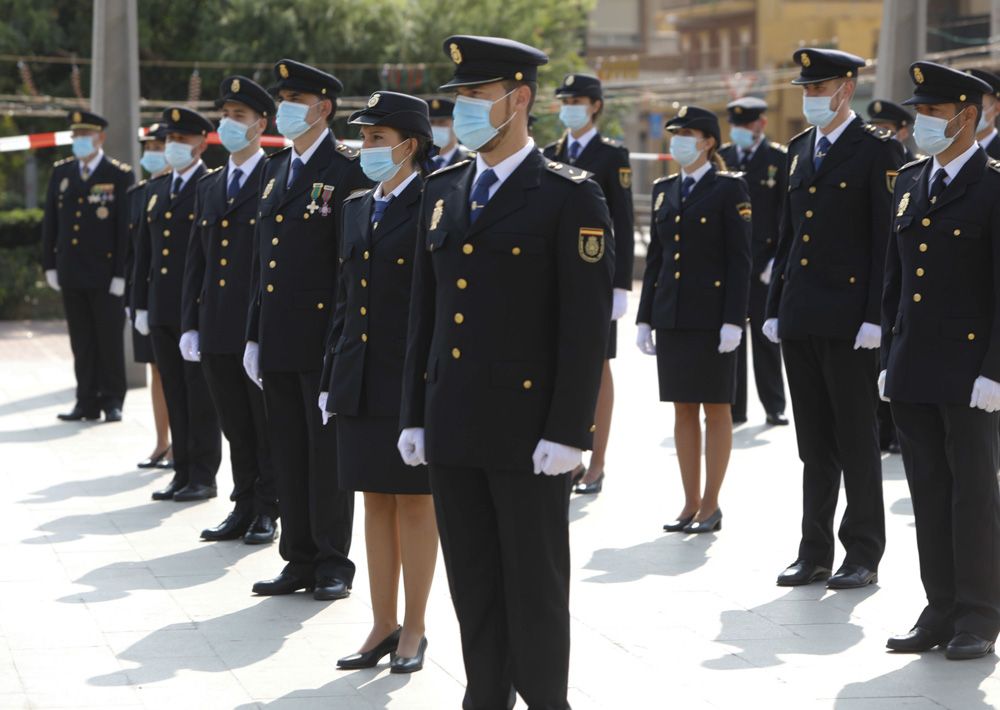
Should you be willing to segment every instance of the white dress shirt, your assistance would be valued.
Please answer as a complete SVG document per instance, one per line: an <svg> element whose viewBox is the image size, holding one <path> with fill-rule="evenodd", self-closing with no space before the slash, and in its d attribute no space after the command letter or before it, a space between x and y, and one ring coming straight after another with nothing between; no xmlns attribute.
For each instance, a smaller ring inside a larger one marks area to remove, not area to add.
<svg viewBox="0 0 1000 710"><path fill-rule="evenodd" d="M488 165L483 158L481 153L477 153L476 160L476 172L474 176L473 185L485 170L492 169L498 179L489 189L489 195L491 199L506 180L535 149L535 144L532 138L528 138L526 145L515 153L493 166Z"/></svg>

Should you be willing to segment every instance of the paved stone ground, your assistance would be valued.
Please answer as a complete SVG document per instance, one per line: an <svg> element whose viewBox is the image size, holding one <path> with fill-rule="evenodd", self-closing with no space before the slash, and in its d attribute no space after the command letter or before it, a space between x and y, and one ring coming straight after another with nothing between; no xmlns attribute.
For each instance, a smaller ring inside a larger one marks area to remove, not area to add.
<svg viewBox="0 0 1000 710"><path fill-rule="evenodd" d="M391 677L386 668L341 674L333 665L364 638L370 618L361 514L357 516L354 555L360 569L352 598L329 604L308 597L254 598L249 592L252 581L273 575L281 566L276 549L198 542L199 530L222 519L229 505L225 497L203 504L154 503L148 496L167 476L134 469L153 443L147 390L131 392L122 424L63 425L54 418L74 399L68 343L62 323L0 323L0 702L0 708L47 707L239 708L405 708L436 710L460 707L464 679L456 626L441 565L429 610L428 668L412 677ZM800 479L792 428L766 429L761 409L751 409L751 423L739 429L723 499L724 529L715 536L663 535L660 526L680 509L680 489L673 450L671 409L656 402L655 362L634 350L634 327L624 326L616 364L618 403L605 494L573 500L573 650L570 697L574 710L637 708L835 708L839 710L973 710L1000 706L996 657L965 663L947 662L938 651L921 657L886 654L885 636L908 629L922 606L910 503L898 456L884 460L888 545L879 587L832 594L820 586L789 590L774 586L774 576L796 556ZM228 492L229 469L224 465L219 481Z"/></svg>

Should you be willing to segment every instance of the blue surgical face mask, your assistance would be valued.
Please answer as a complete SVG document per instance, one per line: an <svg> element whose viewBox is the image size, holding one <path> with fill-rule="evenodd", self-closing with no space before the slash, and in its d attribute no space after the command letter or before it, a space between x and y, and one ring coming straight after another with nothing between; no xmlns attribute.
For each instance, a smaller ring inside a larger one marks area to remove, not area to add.
<svg viewBox="0 0 1000 710"><path fill-rule="evenodd" d="M406 158L397 163L392 160L392 151L404 143L405 140L396 146L390 147L362 148L360 152L360 164L363 172L372 181L380 183L390 179L396 175Z"/></svg>
<svg viewBox="0 0 1000 710"><path fill-rule="evenodd" d="M590 121L590 115L586 105L578 104L565 104L560 107L559 118L563 125L572 131L578 130L584 127Z"/></svg>
<svg viewBox="0 0 1000 710"><path fill-rule="evenodd" d="M730 130L730 136L733 143L742 149L747 150L753 146L756 139L753 131L741 126L733 126Z"/></svg>
<svg viewBox="0 0 1000 710"><path fill-rule="evenodd" d="M220 122L218 129L218 133L220 141L227 151L231 153L239 152L248 146L256 134L248 139L247 134L250 126L236 121L227 117L223 117Z"/></svg>
<svg viewBox="0 0 1000 710"><path fill-rule="evenodd" d="M993 122L987 119L986 116L985 108L981 111L980 116L976 130L977 135L988 130L993 127Z"/></svg>
<svg viewBox="0 0 1000 710"><path fill-rule="evenodd" d="M509 96L513 90L495 101L459 96L456 100L453 116L454 122L454 130L460 142L472 150L477 150L484 146L498 134L500 130L512 120L516 112L512 114L500 127L494 127L491 122L490 113L493 105Z"/></svg>
<svg viewBox="0 0 1000 710"><path fill-rule="evenodd" d="M686 136L676 135L671 138L669 148L671 156L683 167L687 167L697 161L703 151L697 147L698 139L692 136Z"/></svg>
<svg viewBox="0 0 1000 710"><path fill-rule="evenodd" d="M73 137L72 142L72 151L75 157L79 159L85 158L93 154L96 149L94 145L94 140L92 135L82 135Z"/></svg>
<svg viewBox="0 0 1000 710"><path fill-rule="evenodd" d="M161 172L166 166L166 161L164 151L153 151L149 150L144 152L140 160L140 164L145 170L151 174L155 174Z"/></svg>
<svg viewBox="0 0 1000 710"><path fill-rule="evenodd" d="M167 141L164 154L167 163L175 170L179 171L188 166L192 163L194 159L192 153L193 147L185 143L177 141Z"/></svg>
<svg viewBox="0 0 1000 710"><path fill-rule="evenodd" d="M950 120L930 116L923 114L917 114L913 130L914 139L920 151L932 155L937 155L951 146L958 134L950 137L946 136L946 131L949 124L957 116Z"/></svg>
<svg viewBox="0 0 1000 710"><path fill-rule="evenodd" d="M452 129L447 126L432 126L432 136L433 144L439 148L443 148L451 142L452 136Z"/></svg>
<svg viewBox="0 0 1000 710"><path fill-rule="evenodd" d="M290 101L281 101L276 114L276 128L286 138L293 140L306 132L321 119L319 118L311 123L306 121L306 116L310 108L316 104L303 104Z"/></svg>
<svg viewBox="0 0 1000 710"><path fill-rule="evenodd" d="M842 102L838 102L836 109L830 108L831 101L843 89L843 85L830 96L803 96L803 113L807 121L812 125L820 129L824 128L834 120Z"/></svg>

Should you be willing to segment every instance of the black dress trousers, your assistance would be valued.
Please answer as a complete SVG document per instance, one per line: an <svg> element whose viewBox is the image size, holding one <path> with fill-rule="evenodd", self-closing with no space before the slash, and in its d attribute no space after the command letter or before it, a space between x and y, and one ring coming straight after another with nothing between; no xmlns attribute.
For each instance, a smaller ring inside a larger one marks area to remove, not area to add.
<svg viewBox="0 0 1000 710"><path fill-rule="evenodd" d="M124 318L124 299L109 294L107 289L82 288L62 288L62 295L69 333L77 384L76 399L82 409L95 412L102 408L121 407L126 393L125 365L123 332Z"/></svg>
<svg viewBox="0 0 1000 710"><path fill-rule="evenodd" d="M430 464L430 476L440 538L453 601L459 621L467 681L463 710L500 710L507 709L512 685L531 710L567 710L568 663L570 638L568 604L570 570L568 516L570 476L535 475L530 471L502 471L441 466Z"/></svg>
<svg viewBox="0 0 1000 710"><path fill-rule="evenodd" d="M287 564L285 569L303 577L326 580L338 579L352 585L356 565L348 558L352 535L354 493L339 490L337 475L336 428L331 424L323 427L317 401L321 371L303 372L264 372L262 376L271 450L277 473L278 507L283 526L278 550Z"/></svg>
<svg viewBox="0 0 1000 710"><path fill-rule="evenodd" d="M953 633L969 632L987 640L996 640L1000 627L1000 490L997 483L997 473L1000 468L1000 413L990 413L964 405L896 403L892 404L914 511L921 577L929 603L916 623L948 638Z"/></svg>
<svg viewBox="0 0 1000 710"><path fill-rule="evenodd" d="M875 373L878 357L878 350L855 350L851 340L811 336L801 339L786 339L781 343L795 418L799 454L804 466L802 536L798 558L832 569L835 549L833 527L842 473L848 504L837 535L847 551L844 563L860 565L876 571L886 545L880 455L877 438Z"/></svg>
<svg viewBox="0 0 1000 710"><path fill-rule="evenodd" d="M175 471L181 485L196 484L214 486L221 459L221 435L213 403L199 363L184 361L179 350L180 329L173 326L151 326L150 333L156 363L160 372L168 411Z"/></svg>
<svg viewBox="0 0 1000 710"><path fill-rule="evenodd" d="M753 273L750 280L749 303L749 336L745 332L740 344L737 357L738 365L736 392L736 398L733 408L733 418L737 420L746 419L748 395L748 339L753 352L753 369L757 394L767 414L783 413L786 408L786 402L782 370L780 345L771 342L762 332L762 326L765 320L765 310L768 290L768 286L760 282L759 274Z"/></svg>
<svg viewBox="0 0 1000 710"><path fill-rule="evenodd" d="M246 376L240 355L207 353L201 354L201 367L224 434L230 445L230 455L234 486L230 498L239 512L277 517L277 499L274 468L267 433L263 392Z"/></svg>

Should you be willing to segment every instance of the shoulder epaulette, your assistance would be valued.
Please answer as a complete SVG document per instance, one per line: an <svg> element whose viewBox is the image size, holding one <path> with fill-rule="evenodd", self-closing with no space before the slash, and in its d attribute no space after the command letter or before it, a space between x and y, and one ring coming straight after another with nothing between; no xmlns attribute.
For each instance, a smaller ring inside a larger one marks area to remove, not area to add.
<svg viewBox="0 0 1000 710"><path fill-rule="evenodd" d="M620 141L614 139L606 136L602 136L601 139L604 144L614 147L619 148L623 147Z"/></svg>
<svg viewBox="0 0 1000 710"><path fill-rule="evenodd" d="M132 166L117 159L112 158L110 161L113 165L123 172L132 172Z"/></svg>
<svg viewBox="0 0 1000 710"><path fill-rule="evenodd" d="M127 195L137 190L142 188L146 185L148 181L144 179L138 182L131 185L127 188L126 193Z"/></svg>
<svg viewBox="0 0 1000 710"><path fill-rule="evenodd" d="M574 166L570 166L560 162L554 161L546 161L546 167L549 171L575 183L581 183L585 181L593 175L593 173L581 169Z"/></svg>
<svg viewBox="0 0 1000 710"><path fill-rule="evenodd" d="M360 154L359 150L350 147L343 143L337 143L336 150L339 154L348 159L353 160L358 158Z"/></svg>
<svg viewBox="0 0 1000 710"><path fill-rule="evenodd" d="M777 142L769 142L769 146L773 149L778 151L782 153L787 153L787 146Z"/></svg>
<svg viewBox="0 0 1000 710"><path fill-rule="evenodd" d="M730 142L727 142L722 144L719 148L720 151L729 149L734 147L734 144Z"/></svg>
<svg viewBox="0 0 1000 710"><path fill-rule="evenodd" d="M865 132L875 138L883 142L890 140L893 135L892 131L882 127L872 124L866 124L864 127Z"/></svg>
<svg viewBox="0 0 1000 710"><path fill-rule="evenodd" d="M793 143L809 135L814 128L810 127L791 138L789 142L789 147Z"/></svg>
<svg viewBox="0 0 1000 710"><path fill-rule="evenodd" d="M365 196L374 190L374 188L366 188L364 189L359 189L352 192L344 199L345 203L354 199Z"/></svg>
<svg viewBox="0 0 1000 710"><path fill-rule="evenodd" d="M450 165L442 167L426 176L429 178L438 176L462 166L468 165L471 161L471 159L465 159Z"/></svg>
<svg viewBox="0 0 1000 710"><path fill-rule="evenodd" d="M738 171L720 170L715 172L719 176L734 179L740 179L744 177L745 173Z"/></svg>
<svg viewBox="0 0 1000 710"><path fill-rule="evenodd" d="M909 168L923 165L930 157L922 157L909 162L903 165L899 168L897 172L901 173ZM995 161L989 161L992 162L997 162Z"/></svg>
<svg viewBox="0 0 1000 710"><path fill-rule="evenodd" d="M265 159L269 160L285 154L291 151L292 147L291 146L287 146L265 156Z"/></svg>
<svg viewBox="0 0 1000 710"><path fill-rule="evenodd" d="M210 176L215 174L224 169L225 166L218 166L218 167L207 169L198 179L199 183L203 181Z"/></svg>
<svg viewBox="0 0 1000 710"><path fill-rule="evenodd" d="M53 164L54 167L61 166L70 163L76 159L73 157L68 157L55 161Z"/></svg>
<svg viewBox="0 0 1000 710"><path fill-rule="evenodd" d="M990 159L988 162L988 167L996 172L1000 173L1000 160L994 159Z"/></svg>
<svg viewBox="0 0 1000 710"><path fill-rule="evenodd" d="M675 179L679 176L679 172L674 174L658 178L652 182L654 185L667 182L671 180Z"/></svg>

